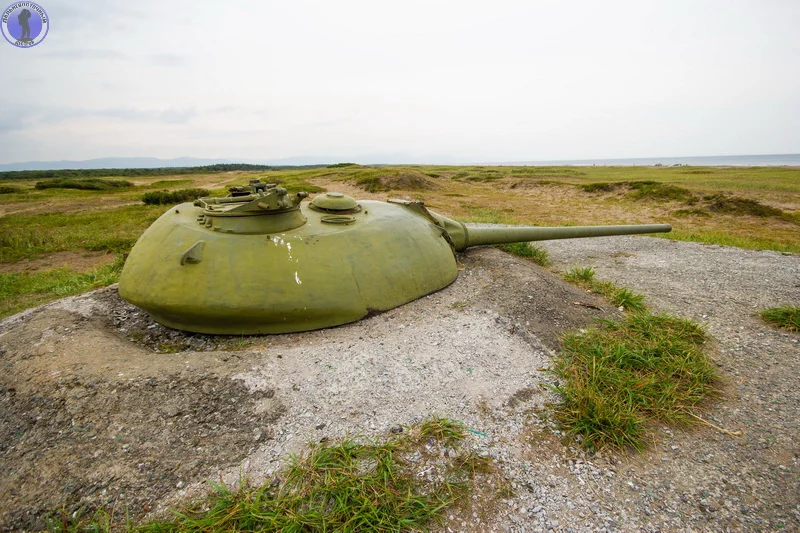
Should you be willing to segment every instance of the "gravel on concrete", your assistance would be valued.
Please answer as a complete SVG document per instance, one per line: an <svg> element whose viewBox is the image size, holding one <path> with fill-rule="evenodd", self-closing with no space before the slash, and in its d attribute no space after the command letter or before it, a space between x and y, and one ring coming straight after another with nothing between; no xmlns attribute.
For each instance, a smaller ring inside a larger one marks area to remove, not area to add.
<svg viewBox="0 0 800 533"><path fill-rule="evenodd" d="M466 423L470 447L495 459L513 489L490 514L449 515L442 531L575 531L800 530L800 394L795 383L800 369L800 336L767 326L754 314L762 308L800 303L800 257L643 237L616 237L538 243L551 253L553 271L593 265L598 275L646 295L649 308L700 321L719 342L714 355L724 380L724 398L708 404L704 424L690 429L661 428L649 449L641 454L586 453L554 427L545 404L557 401L547 369L564 330L589 326L594 318L620 316L618 311L545 269L491 248L475 248L460 256L463 269L452 286L404 306L354 324L316 332L238 339L179 333L159 325L118 297L113 288L57 302L0 322L0 393L0 492L9 496L0 503L0 524L4 530L33 529L45 511L65 502L71 505L115 502L143 517L203 492L209 478L234 483L244 475L256 482L266 480L309 442L355 435L376 437L435 414Z"/></svg>

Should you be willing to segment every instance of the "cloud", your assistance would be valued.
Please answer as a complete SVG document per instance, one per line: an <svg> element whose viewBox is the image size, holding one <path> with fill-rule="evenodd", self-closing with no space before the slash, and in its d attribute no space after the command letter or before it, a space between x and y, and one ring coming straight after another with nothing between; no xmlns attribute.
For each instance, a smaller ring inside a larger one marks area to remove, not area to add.
<svg viewBox="0 0 800 533"><path fill-rule="evenodd" d="M117 61L131 59L128 55L113 50L103 49L58 49L49 51L42 56L45 59L72 60L76 61L93 60L112 60Z"/></svg>
<svg viewBox="0 0 800 533"><path fill-rule="evenodd" d="M350 117L342 117L333 119L309 122L297 125L296 127L301 128L320 128L336 126L340 126L346 124L350 122Z"/></svg>
<svg viewBox="0 0 800 533"><path fill-rule="evenodd" d="M193 106L192 108L176 109L172 107L158 113L155 117L158 121L170 123L185 123L199 114Z"/></svg>
<svg viewBox="0 0 800 533"><path fill-rule="evenodd" d="M5 110L0 111L0 136L10 132L24 129L25 125L24 119L26 115L25 110L19 110L15 109Z"/></svg>
<svg viewBox="0 0 800 533"><path fill-rule="evenodd" d="M104 0L84 0L79 3L61 3L51 6L47 6L47 11L51 19L63 21L71 26L78 24L93 27L104 26L110 23L120 21L141 20L146 19L146 12L128 6L110 3Z"/></svg>
<svg viewBox="0 0 800 533"><path fill-rule="evenodd" d="M269 116L272 114L269 110L237 105L225 105L223 106L218 106L204 111L204 114L222 114L226 115L233 114L244 114L252 116Z"/></svg>
<svg viewBox="0 0 800 533"><path fill-rule="evenodd" d="M163 109L108 108L96 110L82 110L77 113L86 116L90 116L113 118L135 122L157 122L175 124L185 123L199 114L194 107L182 108L178 108L170 107Z"/></svg>
<svg viewBox="0 0 800 533"><path fill-rule="evenodd" d="M171 67L176 67L185 66L189 64L188 58L175 54L162 53L158 54L152 54L144 56L143 58L147 63L158 66Z"/></svg>
<svg viewBox="0 0 800 533"><path fill-rule="evenodd" d="M44 59L52 59L61 61L66 60L81 62L88 60L111 61L135 61L142 62L148 65L173 68L188 66L190 62L187 57L175 54L166 53L162 53L132 56L118 51L107 49L89 49L73 48L71 49L62 49L50 50L41 57Z"/></svg>
<svg viewBox="0 0 800 533"><path fill-rule="evenodd" d="M160 109L120 108L84 109L80 108L64 109L53 108L32 110L7 108L0 112L0 135L41 125L49 125L88 118L103 118L114 119L126 122L141 123L185 124L200 114L194 107L187 107L181 108L171 107Z"/></svg>

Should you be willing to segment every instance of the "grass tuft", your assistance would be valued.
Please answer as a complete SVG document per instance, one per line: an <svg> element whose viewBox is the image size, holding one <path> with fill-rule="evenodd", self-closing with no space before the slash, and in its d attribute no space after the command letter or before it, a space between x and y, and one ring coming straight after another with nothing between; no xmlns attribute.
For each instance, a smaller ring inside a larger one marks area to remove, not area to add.
<svg viewBox="0 0 800 533"><path fill-rule="evenodd" d="M706 398L715 394L716 369L705 353L706 335L700 325L668 315L652 315L639 312L621 321L603 320L599 326L565 336L562 343L562 352L554 362L554 373L561 382L555 387L563 402L554 407L555 416L567 432L578 437L583 445L592 451L609 446L621 450L630 448L642 450L648 439L648 420L672 423L690 423L700 403Z"/></svg>
<svg viewBox="0 0 800 533"><path fill-rule="evenodd" d="M115 530L114 525L113 512L108 512L105 508L101 507L92 512L88 512L83 508L70 512L63 508L57 511L49 513L45 518L45 524L48 531L60 533L109 533ZM126 530L131 531L130 523Z"/></svg>
<svg viewBox="0 0 800 533"><path fill-rule="evenodd" d="M548 252L541 248L526 242L519 242L517 243L505 243L496 245L494 246L508 253L521 257L526 258L541 266L548 266L551 262Z"/></svg>
<svg viewBox="0 0 800 533"><path fill-rule="evenodd" d="M567 281L574 282L591 283L595 277L595 271L593 267L589 266L590 267L575 267L564 273L563 276Z"/></svg>
<svg viewBox="0 0 800 533"><path fill-rule="evenodd" d="M796 332L800 331L800 307L794 306L783 306L767 309L761 312L760 315L764 321L777 327Z"/></svg>
<svg viewBox="0 0 800 533"><path fill-rule="evenodd" d="M0 194L8 194L23 193L27 192L25 189L18 187L11 186L5 185L0 185Z"/></svg>
<svg viewBox="0 0 800 533"><path fill-rule="evenodd" d="M587 288L591 291L608 297L612 304L627 310L641 313L646 311L646 307L644 303L644 296L636 293L626 288L622 288L609 281L601 281L596 279L595 272L593 267L575 267L563 274L565 280Z"/></svg>
<svg viewBox="0 0 800 533"><path fill-rule="evenodd" d="M608 295L613 305L635 312L641 312L645 311L644 299L644 295L635 293L626 288L615 287Z"/></svg>
<svg viewBox="0 0 800 533"><path fill-rule="evenodd" d="M465 439L466 435L464 424L447 419L438 417L434 417L421 423L417 428L417 433L420 441L434 440L442 443L447 446L453 446Z"/></svg>

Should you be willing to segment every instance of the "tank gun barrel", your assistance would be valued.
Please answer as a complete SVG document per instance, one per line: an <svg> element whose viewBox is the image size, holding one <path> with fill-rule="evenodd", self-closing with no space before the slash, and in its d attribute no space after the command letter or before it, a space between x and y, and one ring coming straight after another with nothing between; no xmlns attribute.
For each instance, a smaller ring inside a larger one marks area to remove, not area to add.
<svg viewBox="0 0 800 533"><path fill-rule="evenodd" d="M672 228L669 224L623 225L603 226L578 226L556 227L521 226L469 227L461 223L439 215L437 217L448 233L456 251L462 251L469 247L482 245L549 240L594 237L645 234L670 232Z"/></svg>
<svg viewBox="0 0 800 533"><path fill-rule="evenodd" d="M649 225L581 226L565 227L470 227L466 228L467 241L465 247L481 245L506 243L592 237L643 234L667 232L671 231L671 226L667 224L651 224Z"/></svg>

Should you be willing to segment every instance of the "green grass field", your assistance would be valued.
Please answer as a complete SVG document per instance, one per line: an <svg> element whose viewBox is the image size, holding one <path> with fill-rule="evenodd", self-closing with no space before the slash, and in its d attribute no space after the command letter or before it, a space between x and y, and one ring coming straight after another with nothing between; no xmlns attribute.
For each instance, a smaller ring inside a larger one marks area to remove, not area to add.
<svg viewBox="0 0 800 533"><path fill-rule="evenodd" d="M404 166L370 167L347 165L326 168L217 172L202 174L159 174L138 176L131 171L123 178L93 174L89 179L71 175L68 179L28 173L25 179L1 180L4 192L0 206L0 318L30 306L115 281L118 270L106 271L112 257L87 270L85 262L42 271L34 262L60 252L126 254L138 237L169 206L143 204L144 194L169 199L177 190L206 189L223 196L227 188L254 179L281 184L291 191L305 190L312 193L337 189L360 198L381 199L392 196L422 199L432 209L463 221L541 225L620 224L654 222L672 223L674 230L663 238L800 254L800 168L751 167L731 168L701 167L556 167ZM87 284L87 275L96 280Z"/></svg>

